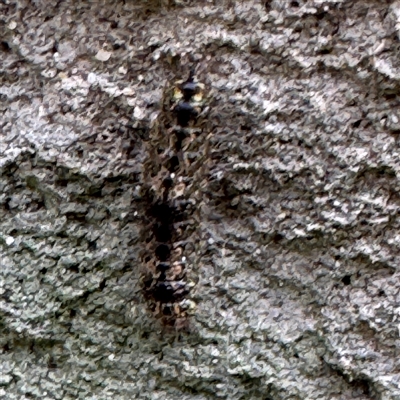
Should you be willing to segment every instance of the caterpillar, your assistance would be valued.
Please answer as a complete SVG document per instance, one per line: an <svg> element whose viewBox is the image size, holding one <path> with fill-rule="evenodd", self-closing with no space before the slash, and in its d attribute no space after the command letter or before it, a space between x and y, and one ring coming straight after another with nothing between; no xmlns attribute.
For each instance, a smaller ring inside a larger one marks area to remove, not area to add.
<svg viewBox="0 0 400 400"><path fill-rule="evenodd" d="M143 178L144 184L144 197L148 203L144 236L145 246L143 260L145 267L143 282L143 291L152 311L165 325L179 330L188 326L188 316L196 304L187 298L195 283L188 279L188 271L193 270L194 255L196 251L196 226L198 222L199 185L207 154L207 142L204 137L204 117L207 111L204 99L204 85L196 80L193 68L186 80L177 82L172 89L167 90L159 118L146 144L148 159L144 166Z"/></svg>

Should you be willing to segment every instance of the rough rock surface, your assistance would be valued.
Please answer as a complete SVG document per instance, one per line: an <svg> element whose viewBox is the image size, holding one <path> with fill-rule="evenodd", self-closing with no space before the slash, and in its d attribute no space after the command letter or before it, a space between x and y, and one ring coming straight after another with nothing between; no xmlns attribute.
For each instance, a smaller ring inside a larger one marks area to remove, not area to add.
<svg viewBox="0 0 400 400"><path fill-rule="evenodd" d="M245 399L266 400L295 399L400 399L400 232L400 171L399 52L400 2L380 0L217 0L100 1L4 0L0 2L1 45L0 49L1 109L0 176L1 316L0 399ZM191 332L171 332L160 326L148 309L141 290L140 237L146 205L139 196L146 134L156 125L164 88L185 77L192 63L197 63L198 78L206 84L210 101L211 163L198 230L202 252L190 275L197 283L191 295L197 306L190 320Z"/></svg>

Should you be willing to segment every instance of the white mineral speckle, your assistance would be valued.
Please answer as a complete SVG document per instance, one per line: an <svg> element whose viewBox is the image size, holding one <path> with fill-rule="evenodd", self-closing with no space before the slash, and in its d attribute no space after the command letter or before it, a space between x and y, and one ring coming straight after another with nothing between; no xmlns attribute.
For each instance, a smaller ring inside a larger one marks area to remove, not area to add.
<svg viewBox="0 0 400 400"><path fill-rule="evenodd" d="M109 60L112 54L111 52L101 49L100 49L95 56L99 61L103 61L104 62Z"/></svg>
<svg viewBox="0 0 400 400"><path fill-rule="evenodd" d="M140 120L144 119L145 115L145 113L143 109L141 107L137 106L134 108L134 112L133 114L134 118Z"/></svg>
<svg viewBox="0 0 400 400"><path fill-rule="evenodd" d="M10 236L7 236L5 240L5 241L8 246L12 245L15 241L14 237Z"/></svg>
<svg viewBox="0 0 400 400"><path fill-rule="evenodd" d="M17 23L14 21L10 21L8 25L8 28L11 30L13 30L17 27Z"/></svg>
<svg viewBox="0 0 400 400"><path fill-rule="evenodd" d="M126 67L125 66L121 66L120 68L119 66L118 72L123 75L125 75L127 72L128 71Z"/></svg>

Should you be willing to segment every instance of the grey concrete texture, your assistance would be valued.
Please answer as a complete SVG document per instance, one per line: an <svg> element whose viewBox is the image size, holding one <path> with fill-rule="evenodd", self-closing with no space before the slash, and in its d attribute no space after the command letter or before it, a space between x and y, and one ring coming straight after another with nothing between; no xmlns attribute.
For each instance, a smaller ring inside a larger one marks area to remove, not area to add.
<svg viewBox="0 0 400 400"><path fill-rule="evenodd" d="M400 103L400 2L379 0L246 0L62 1L42 0L0 1L0 246L1 252L0 399L110 399L195 400L216 399L295 400L400 399L400 220ZM203 133L209 142L208 170L197 181L196 225L193 233L194 251L187 278L197 283L188 297L197 304L189 319L189 332L166 329L151 312L143 295L141 254L145 246L141 238L147 205L141 196L143 169L151 159L145 144L149 132L162 126L161 105L165 90L186 76L195 63L198 79L205 84L209 108Z"/></svg>

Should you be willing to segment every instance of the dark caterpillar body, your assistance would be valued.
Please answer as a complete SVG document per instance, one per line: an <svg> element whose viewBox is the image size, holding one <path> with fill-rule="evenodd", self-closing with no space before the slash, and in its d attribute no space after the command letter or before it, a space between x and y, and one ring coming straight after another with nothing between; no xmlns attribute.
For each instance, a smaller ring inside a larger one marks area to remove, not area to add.
<svg viewBox="0 0 400 400"><path fill-rule="evenodd" d="M145 234L146 247L143 258L147 271L143 282L145 296L148 300L154 313L167 325L179 329L186 326L188 313L195 304L186 298L194 284L187 279L187 272L191 267L189 253L193 254L195 248L196 216L196 209L198 201L196 188L197 178L205 151L204 131L200 125L205 108L202 97L203 85L195 81L193 71L187 80L178 84L173 90L167 93L163 109L159 118L158 125L147 144L149 157L145 166L144 179L147 183L144 195L149 204L147 216L148 223Z"/></svg>

